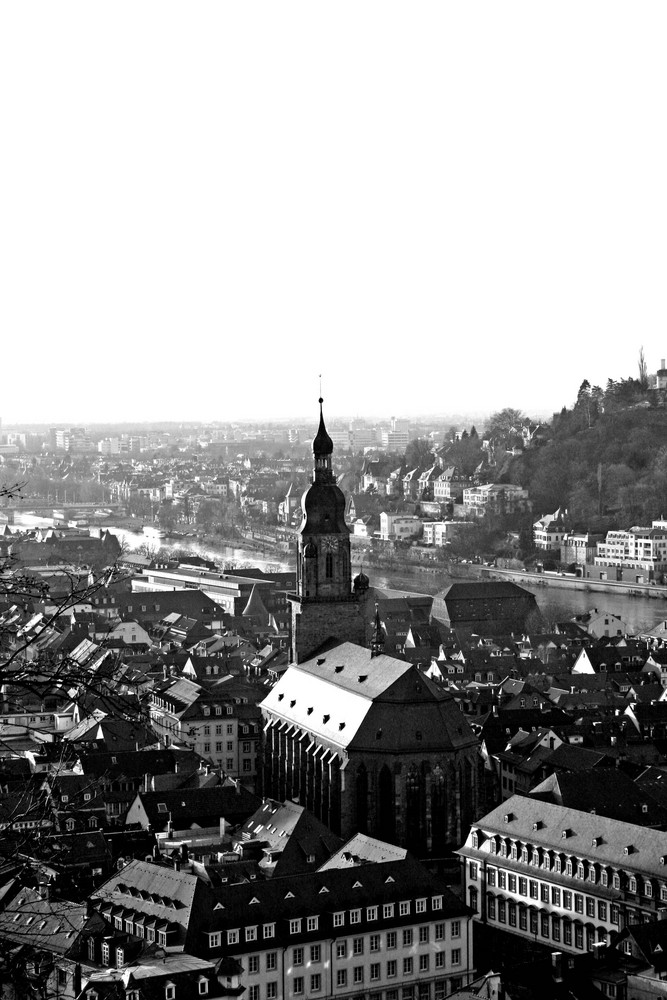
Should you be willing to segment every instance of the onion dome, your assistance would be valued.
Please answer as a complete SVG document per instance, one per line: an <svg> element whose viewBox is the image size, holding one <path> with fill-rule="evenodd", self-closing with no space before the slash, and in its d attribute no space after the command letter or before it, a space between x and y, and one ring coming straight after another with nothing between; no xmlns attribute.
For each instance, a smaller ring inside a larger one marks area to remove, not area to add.
<svg viewBox="0 0 667 1000"><path fill-rule="evenodd" d="M367 591L370 584L369 578L364 573L362 569L359 574L354 577L353 584L354 593Z"/></svg>

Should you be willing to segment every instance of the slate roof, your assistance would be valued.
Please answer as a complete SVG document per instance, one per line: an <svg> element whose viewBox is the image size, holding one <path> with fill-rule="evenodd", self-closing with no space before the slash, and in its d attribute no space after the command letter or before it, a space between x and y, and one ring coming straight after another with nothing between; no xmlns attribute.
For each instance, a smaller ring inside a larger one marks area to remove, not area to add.
<svg viewBox="0 0 667 1000"><path fill-rule="evenodd" d="M458 900L442 881L408 855L404 860L347 868L332 868L291 878L276 878L265 881L227 885L213 892L220 905L215 907L207 930L216 931L252 924L277 921L275 942L281 944L289 939L289 919L320 915L320 925L312 940L341 935L333 927L333 912L342 910L424 897L429 901L434 894L443 895L442 909L435 911L442 919L471 914L469 908ZM414 916L384 920L380 912L377 928L414 920ZM267 942L259 940L256 948L265 950ZM238 948L248 950L248 943L241 941Z"/></svg>
<svg viewBox="0 0 667 1000"><path fill-rule="evenodd" d="M21 888L0 914L0 938L65 956L78 947L80 934L90 926L100 930L105 925L97 915L88 916L87 903L76 903L71 901L43 899L38 891L30 888Z"/></svg>
<svg viewBox="0 0 667 1000"><path fill-rule="evenodd" d="M322 865L319 870L324 871L334 868L347 867L372 863L383 863L389 861L399 861L404 859L409 855L406 849L387 842L380 841L365 834L357 833L351 838Z"/></svg>
<svg viewBox="0 0 667 1000"><path fill-rule="evenodd" d="M172 773L177 769L185 775L196 771L199 765L199 758L197 754L190 751L167 749L154 750L144 749L139 751L119 751L115 753L103 752L82 752L79 757L84 775L99 777L139 777L145 774L159 774Z"/></svg>
<svg viewBox="0 0 667 1000"><path fill-rule="evenodd" d="M263 711L296 725L311 733L318 742L340 748L366 748L388 752L403 752L418 747L423 751L468 746L475 743L476 739L451 696L412 665L384 654L373 657L370 650L350 642L326 644L317 655L300 664L290 666L262 702Z"/></svg>
<svg viewBox="0 0 667 1000"><path fill-rule="evenodd" d="M576 773L565 773L553 774L531 790L530 795L543 800L588 812L594 811L599 815L643 826L667 828L667 809L659 804L629 776L622 771L612 767L598 767L593 771L581 770ZM583 751L590 755L594 751Z"/></svg>
<svg viewBox="0 0 667 1000"><path fill-rule="evenodd" d="M243 822L256 810L261 800L243 786L227 785L219 785L214 787L170 789L137 793L152 827L157 830L165 829L170 815L175 829L189 828L195 824L201 827L218 825L222 817L232 824Z"/></svg>
<svg viewBox="0 0 667 1000"><path fill-rule="evenodd" d="M149 862L133 860L108 880L92 894L91 899L103 915L110 904L165 922L179 930L178 941L182 943L188 928L198 883L197 877L188 873L165 867Z"/></svg>
<svg viewBox="0 0 667 1000"><path fill-rule="evenodd" d="M530 796L514 795L474 823L473 827L488 833L525 841L535 845L609 866L632 870L664 880L667 874L667 833L580 810L542 801ZM472 849L467 841L464 850L466 854L486 854L486 851ZM562 836L563 831L567 831L567 837Z"/></svg>
<svg viewBox="0 0 667 1000"><path fill-rule="evenodd" d="M336 850L341 846L342 841L304 807L290 801L280 802L267 798L256 812L246 821L241 829L234 837L234 842L244 845L255 844L269 850L272 855L279 851L280 855L273 869L273 876L278 877L285 874L297 874L317 868Z"/></svg>

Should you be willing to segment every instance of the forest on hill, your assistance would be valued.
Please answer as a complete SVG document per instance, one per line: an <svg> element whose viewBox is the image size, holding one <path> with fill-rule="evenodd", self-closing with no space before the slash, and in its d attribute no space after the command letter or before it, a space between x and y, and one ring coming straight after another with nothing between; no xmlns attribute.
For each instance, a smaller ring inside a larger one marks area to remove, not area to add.
<svg viewBox="0 0 667 1000"><path fill-rule="evenodd" d="M555 415L548 426L545 443L508 458L503 467L502 480L516 482L530 491L534 518L567 507L573 528L604 531L617 526L646 525L667 512L667 411L665 391L649 387L647 378L639 376L615 382L610 379L604 389L584 381L572 406Z"/></svg>

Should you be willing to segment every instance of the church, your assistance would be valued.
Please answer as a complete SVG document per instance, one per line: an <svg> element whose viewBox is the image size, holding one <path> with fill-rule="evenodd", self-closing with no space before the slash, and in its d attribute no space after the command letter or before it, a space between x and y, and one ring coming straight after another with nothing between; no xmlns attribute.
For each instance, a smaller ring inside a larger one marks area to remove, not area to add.
<svg viewBox="0 0 667 1000"><path fill-rule="evenodd" d="M320 424L313 442L314 479L302 498L303 516L298 538L296 593L290 596L292 611L291 664L261 704L264 725L262 793L280 800L290 799L303 805L345 840L358 831L399 844L419 855L440 853L460 844L473 818L479 814L482 764L476 738L451 696L411 664L384 653L378 621L369 646L365 638L373 618L368 579L363 573L351 579L350 530L344 521L345 499L332 471L333 444L326 430L320 398Z"/></svg>

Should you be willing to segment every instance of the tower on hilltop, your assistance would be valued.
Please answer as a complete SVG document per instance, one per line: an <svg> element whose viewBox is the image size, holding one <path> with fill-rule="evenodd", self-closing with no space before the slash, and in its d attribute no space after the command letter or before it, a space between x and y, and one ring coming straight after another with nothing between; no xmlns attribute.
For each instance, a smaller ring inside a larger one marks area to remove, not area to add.
<svg viewBox="0 0 667 1000"><path fill-rule="evenodd" d="M314 469L312 483L304 493L301 502L303 516L298 538L296 582L296 593L289 598L292 606L292 633L291 662L298 663L309 657L328 639L348 640L364 646L366 641L366 599L369 582L365 574L360 574L351 582L350 530L344 520L345 499L332 470L333 443L326 430L320 397L320 417L318 430L313 442Z"/></svg>

